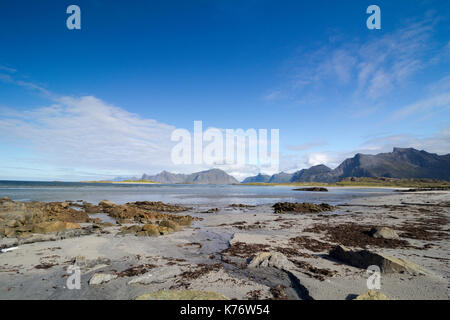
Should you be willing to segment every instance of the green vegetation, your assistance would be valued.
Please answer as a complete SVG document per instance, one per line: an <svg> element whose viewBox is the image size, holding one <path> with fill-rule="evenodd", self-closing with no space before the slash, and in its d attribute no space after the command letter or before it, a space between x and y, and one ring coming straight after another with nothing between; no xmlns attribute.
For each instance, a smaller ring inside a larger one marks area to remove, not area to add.
<svg viewBox="0 0 450 320"><path fill-rule="evenodd" d="M154 184L159 183L149 180L131 180L115 181L103 180L99 180L97 181L80 181L83 183L105 183L122 184L126 183L135 184Z"/></svg>

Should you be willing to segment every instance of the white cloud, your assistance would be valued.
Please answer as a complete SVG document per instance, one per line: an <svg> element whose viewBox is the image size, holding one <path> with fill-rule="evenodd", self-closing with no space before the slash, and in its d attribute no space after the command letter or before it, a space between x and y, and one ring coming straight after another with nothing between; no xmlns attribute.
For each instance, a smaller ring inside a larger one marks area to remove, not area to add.
<svg viewBox="0 0 450 320"><path fill-rule="evenodd" d="M329 156L325 153L313 153L308 155L308 164L311 166L315 166L321 164L327 164L329 161Z"/></svg>
<svg viewBox="0 0 450 320"><path fill-rule="evenodd" d="M2 110L0 122L0 133L4 142L30 145L33 151L43 163L69 167L105 170L121 170L129 172L131 168L137 172L161 166L169 162L172 143L170 139L171 132L175 127L149 119L145 119L91 96L85 96L80 98L66 97L59 97L53 105L19 113L9 110Z"/></svg>

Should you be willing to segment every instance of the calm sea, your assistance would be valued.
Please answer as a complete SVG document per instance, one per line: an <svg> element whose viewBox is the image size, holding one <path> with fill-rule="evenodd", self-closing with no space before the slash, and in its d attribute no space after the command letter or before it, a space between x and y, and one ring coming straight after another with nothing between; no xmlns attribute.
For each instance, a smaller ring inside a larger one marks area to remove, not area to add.
<svg viewBox="0 0 450 320"><path fill-rule="evenodd" d="M169 203L226 206L233 203L239 203L251 205L266 204L272 204L280 201L325 203L336 204L343 203L355 198L390 194L394 191L390 189L348 188L329 188L329 192L309 192L293 191L294 187L284 186L251 186L229 185L166 185L162 184L148 185L113 184L97 184L66 182L36 182L14 181L0 181L0 198L6 196L14 200L23 201L51 201L82 200L94 203L107 199L119 204L128 202L141 201L161 201Z"/></svg>

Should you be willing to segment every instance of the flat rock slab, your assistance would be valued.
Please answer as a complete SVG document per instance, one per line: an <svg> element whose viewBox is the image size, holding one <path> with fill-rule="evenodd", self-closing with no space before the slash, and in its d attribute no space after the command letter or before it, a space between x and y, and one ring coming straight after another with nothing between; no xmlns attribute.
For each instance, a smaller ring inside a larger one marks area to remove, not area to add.
<svg viewBox="0 0 450 320"><path fill-rule="evenodd" d="M112 274L100 273L95 273L89 281L89 285L98 285L109 282L110 281L117 278L117 275Z"/></svg>
<svg viewBox="0 0 450 320"><path fill-rule="evenodd" d="M343 246L338 246L330 251L330 256L338 260L349 264L356 267L366 269L370 266L374 265L378 266L383 273L404 273L415 274L430 275L430 272L415 264L404 259L391 257L379 253L375 253L367 250L353 251Z"/></svg>
<svg viewBox="0 0 450 320"><path fill-rule="evenodd" d="M153 283L162 283L166 282L169 278L173 278L182 272L181 268L177 266L170 267L156 268L148 272L143 275L129 281L127 285L140 284L145 285Z"/></svg>

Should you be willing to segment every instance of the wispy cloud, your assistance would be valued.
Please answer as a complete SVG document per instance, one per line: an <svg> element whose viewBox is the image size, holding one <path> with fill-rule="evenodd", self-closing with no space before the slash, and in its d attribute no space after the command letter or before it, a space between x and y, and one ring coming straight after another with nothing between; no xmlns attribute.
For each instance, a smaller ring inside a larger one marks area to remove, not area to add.
<svg viewBox="0 0 450 320"><path fill-rule="evenodd" d="M13 110L3 109L0 115L0 135L5 142L30 145L34 153L45 163L80 168L123 170L128 173L131 167L137 171L150 169L167 163L170 158L170 149L172 145L170 138L171 132L176 128L152 119L146 119L105 102L92 96L77 97L59 97L55 103L49 106L17 113Z"/></svg>
<svg viewBox="0 0 450 320"><path fill-rule="evenodd" d="M319 140L321 141L314 141L301 144L297 145L291 145L287 146L287 149L291 151L304 151L308 150L312 148L326 146L327 144L327 142L323 140Z"/></svg>
<svg viewBox="0 0 450 320"><path fill-rule="evenodd" d="M42 86L35 83L18 79L10 74L6 73L2 73L0 72L0 81L4 83L12 84L36 91L46 96L50 96L53 95L51 92ZM0 71L4 70L13 73L17 72L15 69L3 67L4 68L0 67Z"/></svg>
<svg viewBox="0 0 450 320"><path fill-rule="evenodd" d="M390 33L371 35L365 39L344 37L337 39L330 39L328 43L322 43L313 48L309 47L302 48L288 61L287 81L276 89L277 94L269 96L274 100L279 97L285 98L289 96L292 101L303 101L305 96L313 100L315 96L326 97L336 104L334 94L342 97L344 105L351 106L366 107L372 110L366 114L373 114L373 105L390 94L406 88L409 80L421 70L439 62L443 57L448 55L449 44L436 41L434 37L435 26L440 20L432 15L428 15L413 22L408 21L406 25Z"/></svg>
<svg viewBox="0 0 450 320"><path fill-rule="evenodd" d="M413 116L428 114L431 112L436 112L450 110L450 91L439 95L424 99L414 103L401 108L395 112L391 115L391 120L402 120L408 117Z"/></svg>
<svg viewBox="0 0 450 320"><path fill-rule="evenodd" d="M6 66L0 65L0 71L4 71L10 73L16 73L17 71L16 69Z"/></svg>

